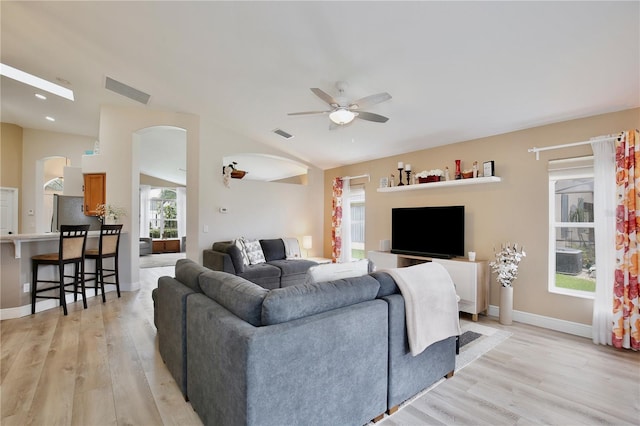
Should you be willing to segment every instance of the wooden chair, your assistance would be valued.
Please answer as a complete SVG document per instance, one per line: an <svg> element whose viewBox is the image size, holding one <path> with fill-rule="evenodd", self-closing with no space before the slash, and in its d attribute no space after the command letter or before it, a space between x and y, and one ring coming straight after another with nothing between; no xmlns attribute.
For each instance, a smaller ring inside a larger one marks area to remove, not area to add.
<svg viewBox="0 0 640 426"><path fill-rule="evenodd" d="M94 249L87 249L85 252L86 259L95 261L95 272L88 272L84 274L89 277L84 280L88 282L94 281L95 285L86 286L94 289L97 297L99 287L102 293L102 302L106 302L104 285L105 285L105 278L113 277L115 282L106 284L115 284L117 292L117 296L121 298L119 282L118 263L119 241L123 224L111 225L102 224L101 227L98 248ZM114 264L113 269L105 268L104 260L109 258L114 258Z"/></svg>
<svg viewBox="0 0 640 426"><path fill-rule="evenodd" d="M59 248L58 252L32 256L32 288L31 295L32 307L31 312L35 313L36 298L59 299L65 315L68 315L65 295L67 286L73 285L74 300L77 301L78 292L82 295L84 309L87 309L84 275L84 255L87 236L90 225L61 225L60 230ZM39 265L53 265L58 267L59 280L38 280ZM65 266L69 264L74 264L74 275L65 275ZM48 295L38 296L38 293L46 292L59 289L59 296ZM38 283L58 284L38 289ZM66 282L65 278L73 278L73 282ZM80 283L80 291L78 291L78 283Z"/></svg>

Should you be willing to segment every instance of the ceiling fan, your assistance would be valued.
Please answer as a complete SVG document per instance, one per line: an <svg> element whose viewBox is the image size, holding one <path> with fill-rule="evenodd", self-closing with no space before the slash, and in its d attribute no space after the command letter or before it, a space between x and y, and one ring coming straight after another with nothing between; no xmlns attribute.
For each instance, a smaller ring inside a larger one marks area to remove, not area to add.
<svg viewBox="0 0 640 426"><path fill-rule="evenodd" d="M385 92L372 95L350 102L347 99L344 95L347 85L345 82L339 82L335 84L338 91L338 97L335 98L318 88L311 88L310 90L321 99L331 106L331 109L326 111L312 111L288 113L289 116L305 115L328 114L332 123L330 129L332 129L350 124L356 118L364 120L382 123L389 121L387 117L377 114L360 110L362 109L385 101L391 99L391 95Z"/></svg>

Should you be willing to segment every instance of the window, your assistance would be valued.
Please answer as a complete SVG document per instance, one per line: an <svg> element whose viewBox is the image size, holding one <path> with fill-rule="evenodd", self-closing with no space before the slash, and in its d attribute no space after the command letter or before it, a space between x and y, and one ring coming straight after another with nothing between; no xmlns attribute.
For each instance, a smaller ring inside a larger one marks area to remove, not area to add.
<svg viewBox="0 0 640 426"><path fill-rule="evenodd" d="M596 261L595 256L595 243L596 229L594 223L593 186L593 157L582 157L570 159L549 161L549 291L553 292L581 297L593 298L595 290Z"/></svg>
<svg viewBox="0 0 640 426"><path fill-rule="evenodd" d="M152 188L150 192L149 207L149 217L150 227L149 236L152 238L178 238L177 197L175 188Z"/></svg>
<svg viewBox="0 0 640 426"><path fill-rule="evenodd" d="M352 259L362 259L366 258L365 247L365 192L363 186L351 186L349 200L351 208L351 247Z"/></svg>

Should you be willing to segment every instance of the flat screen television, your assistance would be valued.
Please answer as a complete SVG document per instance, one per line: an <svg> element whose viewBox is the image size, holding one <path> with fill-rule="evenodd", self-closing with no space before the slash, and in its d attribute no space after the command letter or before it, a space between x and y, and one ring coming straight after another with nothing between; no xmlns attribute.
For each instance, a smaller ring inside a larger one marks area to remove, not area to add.
<svg viewBox="0 0 640 426"><path fill-rule="evenodd" d="M464 256L465 215L464 206L442 206L438 207L426 207L392 208L391 253L432 257L449 258L459 256Z"/></svg>

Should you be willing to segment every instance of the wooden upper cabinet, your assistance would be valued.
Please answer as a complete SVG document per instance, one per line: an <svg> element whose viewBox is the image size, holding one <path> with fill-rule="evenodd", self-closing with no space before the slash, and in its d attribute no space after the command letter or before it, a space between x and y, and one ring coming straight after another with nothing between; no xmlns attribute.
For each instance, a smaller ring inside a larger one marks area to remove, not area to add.
<svg viewBox="0 0 640 426"><path fill-rule="evenodd" d="M106 203L106 173L96 173L94 174L84 174L84 213L88 216L98 216L97 209L98 205Z"/></svg>

